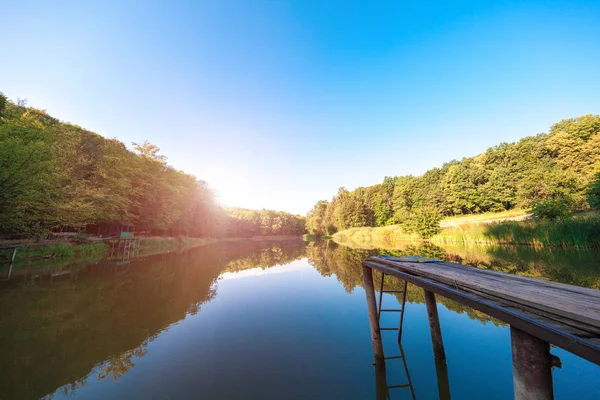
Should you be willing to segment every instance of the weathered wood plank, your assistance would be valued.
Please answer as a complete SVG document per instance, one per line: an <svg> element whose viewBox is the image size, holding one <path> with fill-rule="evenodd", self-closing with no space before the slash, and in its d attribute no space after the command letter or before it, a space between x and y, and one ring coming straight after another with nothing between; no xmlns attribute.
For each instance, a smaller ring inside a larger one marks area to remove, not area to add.
<svg viewBox="0 0 600 400"><path fill-rule="evenodd" d="M586 288L562 283L543 280L535 278L516 275L485 269L448 262L440 262L434 264L442 264L446 267L450 267L469 273L480 273L486 276L496 275L504 279L509 279L519 281L532 283L538 285L561 289L565 291L572 291L577 293L586 294L591 296L600 297L600 291L595 289ZM376 257L372 257L373 259L391 261L391 257L378 256ZM413 265L419 265L430 264L432 263L409 263Z"/></svg>
<svg viewBox="0 0 600 400"><path fill-rule="evenodd" d="M488 293L484 293L476 289L459 285L454 282L448 282L454 287L463 291L492 300L498 304L510 309L517 311L532 318L535 318L547 324L583 338L600 337L600 329L585 323L562 317L536 308L521 304L516 304L506 300L505 298L499 297Z"/></svg>
<svg viewBox="0 0 600 400"><path fill-rule="evenodd" d="M466 291L433 279L416 275L410 272L382 263L376 257L363 261L363 266L369 267L384 272L389 275L395 276L425 289L483 312L521 330L549 343L556 345L600 366L600 341L577 336L570 327L554 323L550 325L541 317L537 315L531 316L521 311L519 304L512 304L511 308L500 304L488 295L484 296L470 293Z"/></svg>
<svg viewBox="0 0 600 400"><path fill-rule="evenodd" d="M374 261L420 276L427 277L451 285L460 286L477 290L483 293L509 300L518 304L560 317L566 318L600 329L600 291L590 289L582 290L566 290L564 285L555 284L551 282L529 279L519 279L513 275L444 263L416 263L391 261L383 258L375 257Z"/></svg>

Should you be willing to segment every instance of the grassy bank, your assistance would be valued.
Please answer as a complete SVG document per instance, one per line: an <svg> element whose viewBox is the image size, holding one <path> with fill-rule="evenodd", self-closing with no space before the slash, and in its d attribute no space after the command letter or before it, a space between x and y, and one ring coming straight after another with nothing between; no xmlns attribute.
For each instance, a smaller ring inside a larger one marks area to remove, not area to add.
<svg viewBox="0 0 600 400"><path fill-rule="evenodd" d="M352 228L338 232L333 235L334 240L341 243L349 243L370 245L395 243L395 241L402 240L419 240L418 235L405 232L399 225L390 225L392 226L378 227L372 227Z"/></svg>
<svg viewBox="0 0 600 400"><path fill-rule="evenodd" d="M439 225L442 227L447 227L457 225L475 223L487 223L500 222L508 220L524 220L531 216L531 215L528 211L519 209L498 212L489 212L485 213L455 216L443 218Z"/></svg>
<svg viewBox="0 0 600 400"><path fill-rule="evenodd" d="M600 216L588 214L567 219L554 221L531 220L513 221L464 223L443 227L440 233L428 240L434 243L464 243L524 245L538 247L556 247L582 249L591 249L600 248ZM404 232L400 226L394 225L385 227L371 228L354 228L335 233L334 238L338 243L360 246L385 248L399 240L419 240L415 235Z"/></svg>
<svg viewBox="0 0 600 400"><path fill-rule="evenodd" d="M110 245L101 242L81 244L63 242L61 243L49 243L33 244L27 243L18 247L15 259L15 264L18 265L35 261L70 260L92 260L101 259L108 256ZM187 248L205 244L206 240L189 238L176 238L148 237L141 239L140 248L140 254L152 254L175 250L181 248ZM4 251L1 258L5 259L10 255L8 251Z"/></svg>
<svg viewBox="0 0 600 400"><path fill-rule="evenodd" d="M432 238L431 242L446 243L468 243L525 245L537 247L557 247L583 249L600 248L600 215L588 216L575 217L568 219L553 221L530 220L524 221L507 221L489 224L464 224L445 228L437 235Z"/></svg>
<svg viewBox="0 0 600 400"><path fill-rule="evenodd" d="M318 235L312 234L305 234L301 236L304 241L311 241L320 240L326 240L334 238L332 236L324 235L319 237Z"/></svg>
<svg viewBox="0 0 600 400"><path fill-rule="evenodd" d="M15 259L15 263L31 260L37 260L65 258L67 259L92 258L96 257L101 258L108 255L109 246L103 243L76 244L64 243L50 243L48 244L28 244L18 247ZM9 252L5 250L2 255L3 259L9 256Z"/></svg>
<svg viewBox="0 0 600 400"><path fill-rule="evenodd" d="M19 246L16 254L14 266L19 267L33 264L56 267L76 261L96 261L107 257L109 253L109 245L101 242L81 244L63 243L38 243L10 244ZM183 250L204 245L224 242L270 240L287 240L300 238L287 236L278 236L276 237L230 238L212 238L160 237L142 237L140 243L140 255L150 255ZM12 251L5 250L0 253L0 260L6 261L11 257Z"/></svg>

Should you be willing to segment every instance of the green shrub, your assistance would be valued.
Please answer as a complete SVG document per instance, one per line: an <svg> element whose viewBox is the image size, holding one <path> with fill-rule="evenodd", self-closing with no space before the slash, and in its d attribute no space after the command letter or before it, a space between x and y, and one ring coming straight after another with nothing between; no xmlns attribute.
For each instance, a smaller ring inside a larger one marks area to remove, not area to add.
<svg viewBox="0 0 600 400"><path fill-rule="evenodd" d="M571 198L565 195L561 195L548 199L533 201L533 206L531 211L534 217L539 219L552 221L558 219L563 219L571 215L572 213L573 202Z"/></svg>
<svg viewBox="0 0 600 400"><path fill-rule="evenodd" d="M594 180L590 185L587 192L587 199L590 206L596 210L600 210L600 173L597 173Z"/></svg>
<svg viewBox="0 0 600 400"><path fill-rule="evenodd" d="M440 232L440 227L441 215L437 210L429 208L422 208L411 214L404 224L403 224L408 231L418 234L422 238L427 239L432 237Z"/></svg>
<svg viewBox="0 0 600 400"><path fill-rule="evenodd" d="M74 236L73 241L74 242L78 244L88 244L92 242L85 233L86 232L80 231Z"/></svg>

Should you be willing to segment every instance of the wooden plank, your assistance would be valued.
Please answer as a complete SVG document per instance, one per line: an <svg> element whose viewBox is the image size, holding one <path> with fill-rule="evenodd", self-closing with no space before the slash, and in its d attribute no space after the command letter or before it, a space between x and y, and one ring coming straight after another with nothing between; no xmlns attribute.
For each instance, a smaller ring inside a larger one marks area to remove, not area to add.
<svg viewBox="0 0 600 400"><path fill-rule="evenodd" d="M532 283L538 285L561 289L568 291L571 291L592 296L600 297L600 291L595 289L588 288L534 278L505 273L487 269L482 269L472 266L468 266L460 264L448 262L440 262L432 264L441 264L445 267L450 267L469 273L481 273L487 276L493 275L501 277L504 279L511 279L519 281ZM407 263L405 262L393 261L392 257L380 256L371 257L371 259L389 261L397 263ZM412 265L423 265L424 263L409 263ZM433 263L425 263L429 264Z"/></svg>
<svg viewBox="0 0 600 400"><path fill-rule="evenodd" d="M504 298L492 295L488 293L484 293L476 289L458 285L454 282L449 282L450 285L456 288L475 295L487 298L501 305L513 310L518 311L532 318L536 318L543 321L548 324L564 330L583 338L596 337L600 337L600 329L585 323L566 318L525 305L515 303L508 301Z"/></svg>
<svg viewBox="0 0 600 400"><path fill-rule="evenodd" d="M599 297L600 299L600 291L594 289L545 280L541 279L510 274L492 270L485 269L453 263L443 262L444 267L450 267L462 270L468 273L480 273L487 276L494 275L502 278L503 279L507 279L529 283L550 288L592 296Z"/></svg>
<svg viewBox="0 0 600 400"><path fill-rule="evenodd" d="M565 324L550 318L548 318L539 314L530 312L521 308L517 308L512 306L508 304L499 302L499 304L503 305L505 309L513 311L537 320L545 324L554 328L559 329L583 339L593 339L599 336L598 334L589 332L567 324Z"/></svg>
<svg viewBox="0 0 600 400"><path fill-rule="evenodd" d="M485 273L489 271L473 269L468 267L457 268L452 266L448 267L445 263L420 263L396 262L375 257L374 261L407 271L419 276L423 276L449 284L459 285L475 289L481 292L503 298L562 317L600 328L600 297L597 292L588 290L584 292L563 290L562 286L549 285L544 281L535 281L514 279L513 275L498 273Z"/></svg>
<svg viewBox="0 0 600 400"><path fill-rule="evenodd" d="M531 307L520 304L513 303L502 298L488 294L469 288L460 288L461 290L487 298L496 302L510 309L513 309L531 317L532 318L536 318L552 326L558 327L583 338L600 336L600 329L593 326L569 319Z"/></svg>
<svg viewBox="0 0 600 400"><path fill-rule="evenodd" d="M365 260L362 265L370 267L407 281L428 290L487 314L536 337L558 346L600 366L600 341L596 341L579 337L564 330L546 324L538 318L532 318L522 313L505 307L485 297L474 295L428 278L417 276L397 268L370 260Z"/></svg>

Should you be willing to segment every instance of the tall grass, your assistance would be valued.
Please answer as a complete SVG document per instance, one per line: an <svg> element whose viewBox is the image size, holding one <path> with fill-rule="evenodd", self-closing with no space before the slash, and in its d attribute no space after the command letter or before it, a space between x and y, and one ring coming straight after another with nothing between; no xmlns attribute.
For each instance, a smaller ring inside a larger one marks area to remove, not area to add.
<svg viewBox="0 0 600 400"><path fill-rule="evenodd" d="M580 249L591 249L600 248L600 216L596 214L584 214L573 218L554 221L547 221L537 220L466 223L442 228L441 232L428 240L434 243L464 243L525 245L537 247L558 247ZM387 248L395 242L402 240L418 240L417 236L404 232L399 225L394 226L353 228L338 232L333 236L336 242L362 248Z"/></svg>
<svg viewBox="0 0 600 400"><path fill-rule="evenodd" d="M31 245L18 247L13 267L19 268L57 269L76 262L98 261L108 256L110 245L103 243L72 244L66 243L53 243L55 244ZM215 242L241 240L236 238L205 239L199 238L143 237L140 243L140 255L149 255L183 250ZM0 251L0 270L10 259L13 251Z"/></svg>
<svg viewBox="0 0 600 400"><path fill-rule="evenodd" d="M506 221L486 224L480 223L459 225L445 228L437 235L430 240L434 242L445 243L469 243L528 245L538 247L560 247L582 249L600 248L600 216L596 215L588 216L577 217L553 221L536 220L518 221Z"/></svg>
<svg viewBox="0 0 600 400"><path fill-rule="evenodd" d="M40 246L19 247L16 254L15 261L39 259L68 258L76 258L97 256L101 257L107 254L108 245L101 243L74 245L63 243Z"/></svg>
<svg viewBox="0 0 600 400"><path fill-rule="evenodd" d="M443 218L441 222L442 227L465 223L488 222L488 223L516 217L523 217L521 219L525 219L529 215L529 211L521 209L513 209L511 210L496 212L489 212L478 214L461 215L448 217Z"/></svg>
<svg viewBox="0 0 600 400"><path fill-rule="evenodd" d="M414 234L408 233L402 229L399 225L390 225L392 226L378 227L373 227L351 228L334 234L333 239L341 243L370 244L391 244L398 240L415 239L419 238Z"/></svg>

